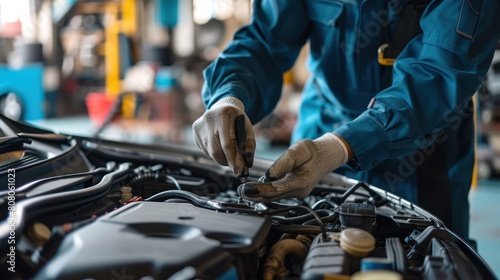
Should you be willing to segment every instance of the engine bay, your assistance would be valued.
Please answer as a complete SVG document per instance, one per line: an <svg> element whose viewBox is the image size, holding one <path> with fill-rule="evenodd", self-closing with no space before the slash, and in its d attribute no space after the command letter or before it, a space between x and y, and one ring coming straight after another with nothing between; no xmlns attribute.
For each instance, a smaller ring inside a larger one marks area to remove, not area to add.
<svg viewBox="0 0 500 280"><path fill-rule="evenodd" d="M373 273L387 273L377 279L495 279L493 272L469 244L451 231L437 218L418 206L371 185L332 173L324 177L308 197L301 199L285 199L270 203L256 203L242 199L235 191L241 182L229 169L220 166L197 151L184 147L169 145L144 145L57 134L16 122L1 116L0 167L1 188L0 193L0 279L352 279ZM266 160L256 158L249 180L258 180L272 163Z"/></svg>

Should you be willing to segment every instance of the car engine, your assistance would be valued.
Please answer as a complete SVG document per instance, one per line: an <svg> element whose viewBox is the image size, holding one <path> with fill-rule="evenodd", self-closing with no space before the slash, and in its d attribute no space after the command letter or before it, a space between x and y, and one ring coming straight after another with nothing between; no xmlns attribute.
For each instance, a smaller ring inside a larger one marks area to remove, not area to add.
<svg viewBox="0 0 500 280"><path fill-rule="evenodd" d="M58 134L0 117L0 252L0 279L305 279L496 279L491 269L469 244L451 231L436 217L418 206L371 185L332 173L324 177L307 198L300 199L285 199L270 203L256 203L242 199L235 191L241 182L229 169L218 165L198 151L185 147L169 145L143 145ZM250 173L250 180L259 180L272 162L257 158Z"/></svg>

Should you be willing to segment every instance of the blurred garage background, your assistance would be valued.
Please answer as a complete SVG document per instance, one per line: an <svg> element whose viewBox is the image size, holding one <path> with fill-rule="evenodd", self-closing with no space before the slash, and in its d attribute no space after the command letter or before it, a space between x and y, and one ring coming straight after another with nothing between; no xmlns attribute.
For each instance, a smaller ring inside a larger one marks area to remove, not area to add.
<svg viewBox="0 0 500 280"><path fill-rule="evenodd" d="M41 0L0 0L0 114L63 133L96 136L114 140L144 143L160 143L165 142L193 146L190 124L205 111L199 94L203 81L202 71L221 51L238 28L250 21L252 0L117 0L113 1ZM500 44L489 72L476 96L477 144L476 176L470 196L472 209L471 236L477 240L479 252L500 276L500 220L495 216L500 198ZM283 77L284 85L282 98L274 113L256 126L258 137L258 156L274 159L286 148L295 119L301 89L309 73L302 65L308 51L305 47L295 67Z"/></svg>

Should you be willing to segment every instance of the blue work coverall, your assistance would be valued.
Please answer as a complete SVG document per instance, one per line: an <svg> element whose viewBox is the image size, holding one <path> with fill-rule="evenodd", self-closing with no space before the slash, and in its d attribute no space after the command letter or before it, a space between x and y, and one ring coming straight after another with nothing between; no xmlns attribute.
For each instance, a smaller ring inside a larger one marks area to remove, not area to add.
<svg viewBox="0 0 500 280"><path fill-rule="evenodd" d="M471 185L474 161L474 127L471 100L489 68L495 48L500 36L500 2L496 0L435 0L428 4L420 19L421 34L415 37L406 45L393 66L381 66L377 61L377 50L381 45L390 41L406 5L413 3L405 0L255 0L251 24L240 29L222 53L204 72L205 80L202 96L207 108L223 97L235 96L244 102L249 119L256 123L273 111L281 94L282 74L292 67L301 49L307 41L311 44L308 65L311 75L303 90L302 101L292 142L304 138L314 139L327 132L337 132L350 144L356 158L334 172L364 181L414 202L438 216L455 232L467 240L469 219L468 193Z"/></svg>

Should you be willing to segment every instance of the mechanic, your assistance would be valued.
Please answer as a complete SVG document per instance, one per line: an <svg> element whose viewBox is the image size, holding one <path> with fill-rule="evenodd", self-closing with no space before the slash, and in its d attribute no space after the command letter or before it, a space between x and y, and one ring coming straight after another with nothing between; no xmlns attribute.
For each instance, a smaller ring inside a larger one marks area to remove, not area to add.
<svg viewBox="0 0 500 280"><path fill-rule="evenodd" d="M365 0L255 0L251 23L237 31L233 39L219 56L204 72L205 83L201 94L208 110L193 124L194 141L201 150L220 164L229 166L238 177L242 175L246 166L252 166L256 142L252 126L272 112L280 97L283 74L293 66L300 50L306 42L310 43L309 69L312 74L304 87L301 104L290 147L267 171L267 181L243 183L238 190L242 197L255 201L269 201L289 197L306 197L326 173L333 172L370 183L417 204L437 216L452 230L468 241L469 210L468 197L474 166L474 131L472 98L489 68L496 45L500 37L500 3L496 0L436 0L432 1L404 0L375 1ZM398 40L408 24L407 14L420 13L416 25L421 32L408 40L392 66L381 65L377 55L381 46ZM244 156L240 155L235 138L235 117L244 114L246 122L246 146ZM418 2L426 2L422 11L418 11Z"/></svg>

